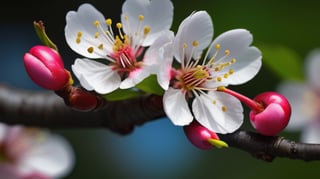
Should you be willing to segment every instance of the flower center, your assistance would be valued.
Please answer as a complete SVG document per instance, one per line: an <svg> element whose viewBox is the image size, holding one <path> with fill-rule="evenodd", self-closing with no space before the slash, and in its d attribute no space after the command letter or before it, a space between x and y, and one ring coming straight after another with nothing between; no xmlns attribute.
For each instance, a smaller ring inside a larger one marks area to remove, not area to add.
<svg viewBox="0 0 320 179"><path fill-rule="evenodd" d="M123 24L119 22L115 26L118 32L119 33L115 34L112 29L112 19L109 18L105 20L105 24L101 24L98 20L94 21L93 24L97 30L94 35L94 41L87 39L83 35L81 31L78 32L76 39L76 43L79 44L83 41L89 41L92 45L87 48L87 53L94 53L109 61L114 70L116 71L123 77L127 76L129 72L133 71L141 67L142 63L139 58L142 54L144 50L143 43L150 31L150 27L146 25L143 26L144 15L138 15L138 23L133 30L130 25L128 16L124 15L123 22L126 26L126 30L127 34L123 34Z"/></svg>
<svg viewBox="0 0 320 179"><path fill-rule="evenodd" d="M208 69L204 66L198 65L198 66L190 68L182 69L179 71L179 75L176 77L177 81L177 82L175 85L176 88L180 88L186 91L190 91L199 89L199 90L203 89L202 85L208 80L211 80L211 77Z"/></svg>

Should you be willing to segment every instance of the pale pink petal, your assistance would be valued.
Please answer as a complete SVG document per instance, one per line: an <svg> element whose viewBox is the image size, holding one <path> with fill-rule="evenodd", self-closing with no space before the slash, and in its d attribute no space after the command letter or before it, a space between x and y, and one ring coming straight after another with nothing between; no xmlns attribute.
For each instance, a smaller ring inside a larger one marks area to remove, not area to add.
<svg viewBox="0 0 320 179"><path fill-rule="evenodd" d="M277 91L283 95L287 98L291 106L292 110L291 117L287 127L284 129L289 131L291 130L295 131L299 131L303 129L305 126L309 124L311 120L315 120L318 112L317 109L317 98L313 92L306 84L302 82L292 81L285 81L281 83L277 86Z"/></svg>
<svg viewBox="0 0 320 179"><path fill-rule="evenodd" d="M222 77L222 81L229 84L235 85L244 83L252 79L259 71L261 67L262 63L261 59L262 59L261 51L255 47L249 46L252 42L252 34L248 31L244 29L235 29L226 32L218 36L212 43L213 47L211 49L209 57L210 58L214 57L215 61L214 64L219 64L228 62L232 62L232 58L236 61L219 72L225 74L229 74L227 78ZM215 47L218 43L220 45L220 49L216 49ZM227 49L230 53L226 56L225 52ZM232 70L233 72L231 75L228 70Z"/></svg>
<svg viewBox="0 0 320 179"><path fill-rule="evenodd" d="M305 69L307 77L306 77L310 85L316 88L316 89L320 89L319 71L320 67L320 49L313 49L308 55L306 59L306 65Z"/></svg>
<svg viewBox="0 0 320 179"><path fill-rule="evenodd" d="M209 45L213 37L213 26L210 15L205 11L199 11L192 14L185 19L180 25L174 41L174 54L177 60L181 63L181 60L186 58L186 60L199 57L204 49ZM192 45L195 41L199 44L195 47ZM182 48L187 44L187 48Z"/></svg>
<svg viewBox="0 0 320 179"><path fill-rule="evenodd" d="M89 87L88 91L89 89L90 91L91 87L98 93L102 94L106 94L113 91L119 87L120 86L120 82L121 80L119 75L116 71L112 70L112 67L103 64L93 60L85 59L76 59L74 64L72 65L72 69L74 73L77 77L82 85L85 87Z"/></svg>
<svg viewBox="0 0 320 179"><path fill-rule="evenodd" d="M148 71L148 67L144 67L135 70L131 72L130 73L128 77L122 81L120 85L120 89L127 89L133 87L144 80L146 78L151 74L150 71L149 69Z"/></svg>
<svg viewBox="0 0 320 179"><path fill-rule="evenodd" d="M70 173L73 168L74 164L74 154L72 148L68 142L61 136L55 135L44 134L43 139L35 138L33 144L30 149L26 152L24 156L20 161L18 166L22 172L28 174L28 173L37 172L50 176L54 178L57 178L65 176Z"/></svg>
<svg viewBox="0 0 320 179"><path fill-rule="evenodd" d="M217 133L221 133L223 134L227 133L231 133L240 128L243 122L243 109L240 101L236 98L230 95L220 92L212 91L207 94L203 94L195 98L192 107L193 112L196 119L200 124L209 129Z"/></svg>
<svg viewBox="0 0 320 179"><path fill-rule="evenodd" d="M145 54L144 59L144 65L147 66L151 67L150 69L152 74L156 74L157 76L158 81L160 85L163 89L167 90L169 86L169 82L171 78L171 67L173 59L172 43L173 41L174 35L172 31L164 31L149 48Z"/></svg>
<svg viewBox="0 0 320 179"><path fill-rule="evenodd" d="M174 124L180 126L188 125L193 119L193 117L190 111L186 100L184 95L181 90L177 89L169 88L165 93L163 97L164 110L168 117L173 123Z"/></svg>
<svg viewBox="0 0 320 179"><path fill-rule="evenodd" d="M122 9L122 13L121 20L123 24L123 29L125 33L130 35L132 37L136 37L135 33L140 30L140 34L143 35L143 29L146 25L150 27L150 31L144 40L141 46L148 46L152 44L156 38L160 35L161 31L170 29L173 19L173 3L169 0L130 0L124 2ZM144 19L141 21L139 21L139 15L143 15Z"/></svg>
<svg viewBox="0 0 320 179"><path fill-rule="evenodd" d="M68 44L71 49L87 58L103 58L112 51L112 45L114 44L107 43L105 36L101 35L96 38L95 37L96 32L98 32L97 28L94 24L95 21L99 21L102 28L106 30L108 29L105 23L105 18L102 13L101 13L94 7L91 4L85 3L79 6L78 11L69 11L66 16L65 36ZM80 43L77 43L78 33L81 32L82 34L80 39L81 39ZM88 50L89 47L94 47L94 53L89 53ZM99 44L103 44L104 48L103 51L97 47Z"/></svg>
<svg viewBox="0 0 320 179"><path fill-rule="evenodd" d="M312 121L302 130L301 135L301 142L307 143L320 144L320 121Z"/></svg>

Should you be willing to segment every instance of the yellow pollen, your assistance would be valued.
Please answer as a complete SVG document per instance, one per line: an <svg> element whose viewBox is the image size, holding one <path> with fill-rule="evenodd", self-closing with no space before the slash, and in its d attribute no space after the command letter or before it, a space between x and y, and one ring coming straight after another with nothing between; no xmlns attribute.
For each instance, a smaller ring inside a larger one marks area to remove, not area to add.
<svg viewBox="0 0 320 179"><path fill-rule="evenodd" d="M196 41L193 41L192 45L195 47L198 46L198 41L194 40Z"/></svg>
<svg viewBox="0 0 320 179"><path fill-rule="evenodd" d="M112 19L108 18L109 19L105 19L107 20L105 21L108 26L111 26L112 22Z"/></svg>
<svg viewBox="0 0 320 179"><path fill-rule="evenodd" d="M187 44L185 43L183 43L182 48L185 48L183 49L187 48Z"/></svg>
<svg viewBox="0 0 320 179"><path fill-rule="evenodd" d="M230 51L229 50L225 50L225 55L229 55L230 53Z"/></svg>
<svg viewBox="0 0 320 179"><path fill-rule="evenodd" d="M217 104L215 103L218 101L214 100L212 102L213 104Z"/></svg>
<svg viewBox="0 0 320 179"><path fill-rule="evenodd" d="M216 44L215 48L218 49L220 49L220 44Z"/></svg>
<svg viewBox="0 0 320 179"><path fill-rule="evenodd" d="M144 29L144 34L147 35L150 31L150 29L151 31L150 26L145 26Z"/></svg>
<svg viewBox="0 0 320 179"><path fill-rule="evenodd" d="M101 44L97 47L101 50L103 49L103 44Z"/></svg>
<svg viewBox="0 0 320 179"><path fill-rule="evenodd" d="M227 107L226 106L222 106L222 108L221 108L223 112L226 112L227 111Z"/></svg>
<svg viewBox="0 0 320 179"><path fill-rule="evenodd" d="M231 63L235 63L236 61L236 59L234 58L232 58Z"/></svg>
<svg viewBox="0 0 320 179"><path fill-rule="evenodd" d="M94 49L93 47L90 47L86 50L90 53L93 53Z"/></svg>
<svg viewBox="0 0 320 179"><path fill-rule="evenodd" d="M121 23L117 23L116 26L118 29L122 28L122 24Z"/></svg>
<svg viewBox="0 0 320 179"><path fill-rule="evenodd" d="M229 74L224 74L224 78L228 78Z"/></svg>
<svg viewBox="0 0 320 179"><path fill-rule="evenodd" d="M230 74L230 75L234 73L234 70L233 69L229 69L228 73Z"/></svg>
<svg viewBox="0 0 320 179"><path fill-rule="evenodd" d="M217 81L220 82L222 81L222 78L221 77L217 77Z"/></svg>
<svg viewBox="0 0 320 179"><path fill-rule="evenodd" d="M209 73L205 70L201 67L203 66L198 65L200 66L195 67L197 68L197 72L196 70L193 76L194 76L194 78L198 79L202 79L208 77L209 75Z"/></svg>
<svg viewBox="0 0 320 179"><path fill-rule="evenodd" d="M99 32L96 32L94 36L94 38L98 38L99 34Z"/></svg>
<svg viewBox="0 0 320 179"><path fill-rule="evenodd" d="M124 15L124 20L128 20L128 15Z"/></svg>
<svg viewBox="0 0 320 179"><path fill-rule="evenodd" d="M96 20L95 22L94 20L94 24L96 27L100 25L100 22Z"/></svg>
<svg viewBox="0 0 320 179"><path fill-rule="evenodd" d="M77 34L77 37L81 37L82 36L82 32L79 31Z"/></svg>
<svg viewBox="0 0 320 179"><path fill-rule="evenodd" d="M76 43L79 44L81 41L80 37L77 37L76 39Z"/></svg>
<svg viewBox="0 0 320 179"><path fill-rule="evenodd" d="M138 17L139 21L141 21L145 18L144 17L143 15L139 15Z"/></svg>

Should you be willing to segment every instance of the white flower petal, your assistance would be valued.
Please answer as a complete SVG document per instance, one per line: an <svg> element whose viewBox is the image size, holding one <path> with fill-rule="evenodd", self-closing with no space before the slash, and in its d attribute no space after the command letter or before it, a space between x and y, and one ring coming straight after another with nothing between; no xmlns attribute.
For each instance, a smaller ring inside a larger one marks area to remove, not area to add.
<svg viewBox="0 0 320 179"><path fill-rule="evenodd" d="M243 109L240 101L236 98L230 95L220 92L212 91L205 95L203 94L195 98L195 99L192 105L192 109L195 117L198 122L202 125L211 130L217 133L221 133L223 134L227 133L231 133L238 129L242 125L243 121Z"/></svg>
<svg viewBox="0 0 320 179"><path fill-rule="evenodd" d="M320 89L319 71L320 67L320 49L313 49L308 55L306 59L306 69L305 69L307 77L308 82L314 87L318 89Z"/></svg>
<svg viewBox="0 0 320 179"><path fill-rule="evenodd" d="M302 132L300 138L301 138L301 142L307 143L320 144L320 125L319 121L314 121L310 123L302 130Z"/></svg>
<svg viewBox="0 0 320 179"><path fill-rule="evenodd" d="M173 41L174 35L172 31L164 31L149 48L146 52L144 58L144 65L149 66L151 69L152 73L157 75L157 78L160 85L163 89L167 90L169 85L169 83L171 76L171 67L173 59L172 43Z"/></svg>
<svg viewBox="0 0 320 179"><path fill-rule="evenodd" d="M193 119L193 117L190 111L186 100L184 95L181 90L177 89L169 88L165 93L163 97L163 99L164 109L168 117L173 123L174 124L180 126L188 125Z"/></svg>
<svg viewBox="0 0 320 179"><path fill-rule="evenodd" d="M293 81L284 81L278 85L277 90L280 93L285 96L291 105L292 111L290 120L287 127L285 129L289 131L291 130L295 131L299 131L300 130L310 123L310 121L315 120L316 120L316 116L318 112L317 105L317 97L305 83Z"/></svg>
<svg viewBox="0 0 320 179"><path fill-rule="evenodd" d="M123 29L126 34L131 34L131 36L140 29L142 33L145 26L150 26L150 31L146 38L143 42L142 46L148 46L152 44L156 38L160 35L161 31L170 29L173 19L173 3L169 0L128 0L124 2L122 9L122 13L121 20L123 24ZM138 15L143 15L144 17L143 21L139 21ZM125 19L125 16L127 16L128 20Z"/></svg>
<svg viewBox="0 0 320 179"><path fill-rule="evenodd" d="M91 5L86 3L79 6L78 11L69 11L67 14L66 19L65 34L66 40L71 49L80 54L88 58L102 58L106 56L106 54L112 52L112 45L107 43L102 43L107 41L101 34L98 38L94 38L97 31L97 27L94 24L95 21L99 21L103 29L107 29L104 16L95 8ZM83 33L82 34L80 43L76 42L79 32ZM104 51L97 48L97 45L102 44L104 44ZM88 50L89 47L94 47L94 53L89 53Z"/></svg>
<svg viewBox="0 0 320 179"><path fill-rule="evenodd" d="M62 177L70 172L74 165L74 154L72 149L69 143L65 139L60 136L54 135L45 135L43 139L35 138L33 144L25 154L21 160L19 164L19 168L25 173L35 172L39 172L50 176L54 178Z"/></svg>
<svg viewBox="0 0 320 179"><path fill-rule="evenodd" d="M257 74L260 69L262 64L261 59L262 58L260 50L254 47L249 46L252 42L252 36L250 32L244 29L235 29L226 32L220 35L215 39L211 45L212 47L210 50L209 58L215 57L215 64L219 64L228 62L232 62L232 59L235 59L235 62L228 66L224 68L221 72L224 74L228 74L229 70L231 70L234 72L225 79L223 78L225 82L233 85L245 83L251 79ZM221 45L219 49L215 48L217 44ZM230 53L226 56L225 52L227 49Z"/></svg>
<svg viewBox="0 0 320 179"><path fill-rule="evenodd" d="M210 15L205 11L199 11L192 14L185 19L180 25L174 41L174 50L175 48L174 54L176 58L180 63L185 56L188 61L192 56L194 59L200 56L202 52L210 43L212 39L213 35L213 26ZM198 42L198 47L194 48L193 44L194 40ZM184 49L183 48L184 44L186 44L188 48Z"/></svg>
<svg viewBox="0 0 320 179"><path fill-rule="evenodd" d="M120 87L122 89L127 89L133 87L142 81L151 74L150 71L149 69L148 71L148 67L144 67L135 70L131 72L130 73L128 77L121 82Z"/></svg>
<svg viewBox="0 0 320 179"><path fill-rule="evenodd" d="M80 82L83 87L87 87L88 86L93 88L97 93L104 94L111 92L118 88L120 86L120 82L121 80L119 74L110 67L101 63L97 62L93 60L85 59L76 59L74 64L71 66L74 73L78 78Z"/></svg>

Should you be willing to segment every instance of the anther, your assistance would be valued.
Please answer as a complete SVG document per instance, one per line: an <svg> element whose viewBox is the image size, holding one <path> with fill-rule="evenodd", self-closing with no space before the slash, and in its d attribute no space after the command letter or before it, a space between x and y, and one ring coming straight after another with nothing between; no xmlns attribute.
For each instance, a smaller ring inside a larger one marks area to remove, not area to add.
<svg viewBox="0 0 320 179"><path fill-rule="evenodd" d="M226 106L222 106L221 108L223 112L226 112L227 111L227 107Z"/></svg>
<svg viewBox="0 0 320 179"><path fill-rule="evenodd" d="M225 50L225 55L229 55L230 53L230 51L229 50Z"/></svg>
<svg viewBox="0 0 320 179"><path fill-rule="evenodd" d="M116 26L119 30L120 29L122 28L122 24L121 23L117 23Z"/></svg>
<svg viewBox="0 0 320 179"><path fill-rule="evenodd" d="M196 41L193 41L192 45L195 47L198 46L198 41L194 40Z"/></svg>
<svg viewBox="0 0 320 179"><path fill-rule="evenodd" d="M231 63L235 63L236 61L236 59L234 58L232 58Z"/></svg>
<svg viewBox="0 0 320 179"><path fill-rule="evenodd" d="M94 20L94 24L97 28L100 24L100 23L97 19L95 22Z"/></svg>
<svg viewBox="0 0 320 179"><path fill-rule="evenodd" d="M105 19L107 20L105 21L108 26L111 26L112 24L112 19L108 18L109 19Z"/></svg>
<svg viewBox="0 0 320 179"><path fill-rule="evenodd" d="M220 49L220 44L216 44L215 48L218 49Z"/></svg>
<svg viewBox="0 0 320 179"><path fill-rule="evenodd" d="M187 44L185 43L183 43L182 48L185 49L187 48Z"/></svg>
<svg viewBox="0 0 320 179"><path fill-rule="evenodd" d="M93 47L90 47L86 50L90 53L93 53L94 49Z"/></svg>
<svg viewBox="0 0 320 179"><path fill-rule="evenodd" d="M144 34L147 35L150 31L150 29L151 31L150 26L145 26L144 29Z"/></svg>
<svg viewBox="0 0 320 179"><path fill-rule="evenodd" d="M81 37L82 36L82 32L79 31L77 34L77 37Z"/></svg>
<svg viewBox="0 0 320 179"><path fill-rule="evenodd" d="M138 17L139 21L141 21L145 18L144 17L143 15L139 15Z"/></svg>
<svg viewBox="0 0 320 179"><path fill-rule="evenodd" d="M103 44L101 44L97 47L101 50L103 49Z"/></svg>
<svg viewBox="0 0 320 179"><path fill-rule="evenodd" d="M234 73L234 70L233 69L229 69L228 73L230 74L230 75Z"/></svg>
<svg viewBox="0 0 320 179"><path fill-rule="evenodd" d="M96 32L94 36L94 38L98 38L99 34L99 32Z"/></svg>
<svg viewBox="0 0 320 179"><path fill-rule="evenodd" d="M222 78L221 77L217 77L217 81L220 82L222 81Z"/></svg>

